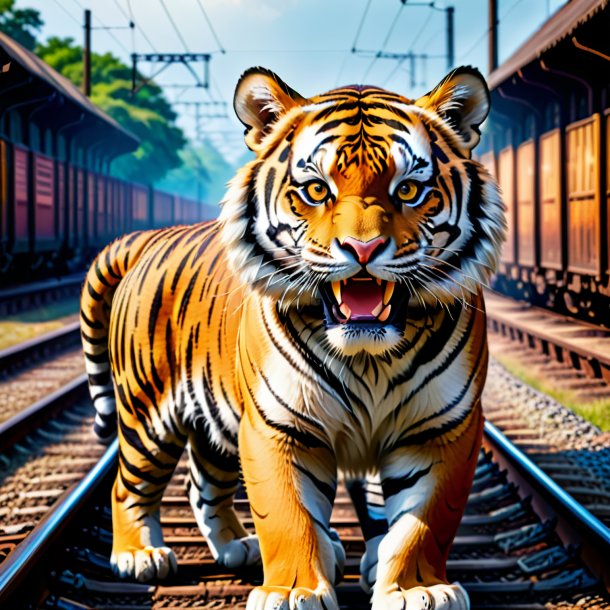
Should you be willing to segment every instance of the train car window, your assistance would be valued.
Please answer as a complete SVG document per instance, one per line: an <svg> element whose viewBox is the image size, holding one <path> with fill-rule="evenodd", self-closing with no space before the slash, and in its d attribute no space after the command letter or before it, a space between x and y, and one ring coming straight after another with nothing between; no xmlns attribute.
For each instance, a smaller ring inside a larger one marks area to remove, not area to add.
<svg viewBox="0 0 610 610"><path fill-rule="evenodd" d="M540 222L541 226L540 237L540 245L541 263L542 267L560 270L562 266L561 221L561 133L558 128L541 135L539 146L539 182Z"/></svg>
<svg viewBox="0 0 610 610"><path fill-rule="evenodd" d="M535 164L535 139L530 139L519 146L517 150L516 167L517 165L516 188L517 222L518 264L525 266L534 266L535 262L535 178L534 174Z"/></svg>
<svg viewBox="0 0 610 610"><path fill-rule="evenodd" d="M49 129L45 129L43 133L44 133L43 142L43 151L46 155L51 156L55 156L56 152L54 149L54 140L52 131Z"/></svg>
<svg viewBox="0 0 610 610"><path fill-rule="evenodd" d="M56 151L57 159L65 162L67 153L66 146L66 141L64 136L58 134L56 141L57 150Z"/></svg>
<svg viewBox="0 0 610 610"><path fill-rule="evenodd" d="M568 271L598 274L600 261L599 243L600 201L599 185L600 161L600 138L601 122L599 113L589 118L569 125L566 130L567 186L568 216Z"/></svg>
<svg viewBox="0 0 610 610"><path fill-rule="evenodd" d="M514 150L512 146L508 146L499 152L498 161L498 183L502 192L502 196L506 209L507 233L507 238L502 250L501 261L507 263L514 263L515 257L515 221L514 216L515 212L514 199Z"/></svg>
<svg viewBox="0 0 610 610"><path fill-rule="evenodd" d="M35 231L37 240L44 239L52 239L55 235L55 224L54 220L55 212L53 207L54 203L55 185L54 160L47 156L40 154L34 154L35 188Z"/></svg>
<svg viewBox="0 0 610 610"><path fill-rule="evenodd" d="M44 152L43 147L42 135L41 130L37 124L30 122L29 125L29 146L31 150L38 152Z"/></svg>
<svg viewBox="0 0 610 610"><path fill-rule="evenodd" d="M29 155L27 149L18 146L14 146L14 190L15 212L15 240L20 241L27 240L28 236L28 213L29 189L28 175L29 161Z"/></svg>
<svg viewBox="0 0 610 610"><path fill-rule="evenodd" d="M18 111L14 111L9 113L9 126L8 133L9 137L8 139L16 143L24 143L23 135L22 122L21 116Z"/></svg>

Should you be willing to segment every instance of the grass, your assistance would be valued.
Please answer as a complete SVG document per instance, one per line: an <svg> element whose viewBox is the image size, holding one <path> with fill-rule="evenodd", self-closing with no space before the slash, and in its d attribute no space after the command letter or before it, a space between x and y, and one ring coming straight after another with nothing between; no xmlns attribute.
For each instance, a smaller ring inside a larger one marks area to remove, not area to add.
<svg viewBox="0 0 610 610"><path fill-rule="evenodd" d="M4 349L62 327L65 323L65 318L78 313L78 300L72 299L66 299L10 316L0 321L0 350Z"/></svg>
<svg viewBox="0 0 610 610"><path fill-rule="evenodd" d="M552 380L533 375L531 369L524 368L516 359L503 355L493 356L513 375L536 390L549 396L587 421L598 427L601 431L606 432L610 431L610 398L597 399L584 402L574 391L554 386Z"/></svg>

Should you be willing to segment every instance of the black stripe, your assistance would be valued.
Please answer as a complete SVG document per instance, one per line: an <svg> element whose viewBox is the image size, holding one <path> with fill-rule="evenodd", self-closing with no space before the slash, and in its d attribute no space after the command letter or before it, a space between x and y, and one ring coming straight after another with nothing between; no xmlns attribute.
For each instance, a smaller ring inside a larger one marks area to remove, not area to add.
<svg viewBox="0 0 610 610"><path fill-rule="evenodd" d="M97 364L106 363L108 362L108 352L109 351L105 350L98 354L91 354L85 351L84 354L85 358L89 361Z"/></svg>
<svg viewBox="0 0 610 610"><path fill-rule="evenodd" d="M119 414L118 420L121 433L123 437L130 447L139 453L149 461L154 466L163 470L174 469L175 463L167 464L160 461L157 457L158 453L153 453L148 450L140 438L137 431L127 425Z"/></svg>
<svg viewBox="0 0 610 610"><path fill-rule="evenodd" d="M426 375L426 376L418 386L410 391L408 395L401 402L398 409L405 405L427 384L442 371L449 367L463 350L471 335L475 317L474 315L470 315L467 326L459 340L458 344L454 348L440 364ZM428 343L432 342L439 345L440 348L439 353L446 347L446 340L452 335L440 335L434 332L433 341L429 339ZM419 425L419 422L407 427L407 431Z"/></svg>
<svg viewBox="0 0 610 610"><path fill-rule="evenodd" d="M294 416L315 427L324 433L326 432L324 426L318 421L309 417L303 413L298 412L289 405L274 391L268 378L260 368L255 365L257 374L261 376L273 398L285 409Z"/></svg>
<svg viewBox="0 0 610 610"><path fill-rule="evenodd" d="M83 340L94 346L105 345L108 341L107 335L97 338L92 337L88 335L81 329L81 336Z"/></svg>
<svg viewBox="0 0 610 610"><path fill-rule="evenodd" d="M81 307L80 313L82 321L89 327L93 329L99 330L104 328L104 326L101 322L97 321L90 320L85 314Z"/></svg>
<svg viewBox="0 0 610 610"><path fill-rule="evenodd" d="M94 265L94 269L96 276L100 283L107 287L110 287L111 285L107 280L104 275L103 275L99 266L99 258L95 261Z"/></svg>
<svg viewBox="0 0 610 610"><path fill-rule="evenodd" d="M416 422L403 430L402 434L403 434L423 424L447 413L457 406L463 399L471 385L476 373L478 370L478 365L482 357L485 346L485 341L482 341L476 357L474 360L476 364L475 368L460 391L451 402L441 409L425 417L420 419Z"/></svg>
<svg viewBox="0 0 610 610"><path fill-rule="evenodd" d="M111 376L109 371L105 373L93 374L88 375L88 381L89 385L96 386L105 386L111 382Z"/></svg>
<svg viewBox="0 0 610 610"><path fill-rule="evenodd" d="M119 445L119 457L121 460L122 466L131 474L138 479L155 485L164 487L169 482L173 475L173 469L160 476L155 476L149 471L143 470L132 464L127 460Z"/></svg>
<svg viewBox="0 0 610 610"><path fill-rule="evenodd" d="M310 480L318 490L327 500L330 506L332 507L334 503L336 494L336 487L322 481L315 476L309 471L299 464L293 461L293 466Z"/></svg>
<svg viewBox="0 0 610 610"><path fill-rule="evenodd" d="M149 314L148 333L150 345L154 345L154 334L155 328L159 314L163 305L163 295L165 278L167 274L167 269L163 274L158 285L151 305L151 309Z"/></svg>
<svg viewBox="0 0 610 610"><path fill-rule="evenodd" d="M413 487L420 479L428 474L435 463L432 463L426 468L414 472L413 470L401 477L389 477L381 481L384 497L386 500L396 495L405 490Z"/></svg>

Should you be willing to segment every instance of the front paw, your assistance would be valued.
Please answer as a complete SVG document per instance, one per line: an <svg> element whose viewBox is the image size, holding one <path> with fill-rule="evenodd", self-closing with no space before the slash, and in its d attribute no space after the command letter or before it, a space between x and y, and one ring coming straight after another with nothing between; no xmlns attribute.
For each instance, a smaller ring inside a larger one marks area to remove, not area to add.
<svg viewBox="0 0 610 610"><path fill-rule="evenodd" d="M292 589L288 587L261 586L253 589L248 598L246 610L340 610L333 590L329 586L319 587L315 590L300 587Z"/></svg>
<svg viewBox="0 0 610 610"><path fill-rule="evenodd" d="M255 565L260 563L260 553L258 537L254 535L244 537L232 540L213 550L213 553L216 557L218 563L228 568L234 569L242 567Z"/></svg>
<svg viewBox="0 0 610 610"><path fill-rule="evenodd" d="M470 610L470 604L468 596L464 589L457 583L450 584L440 584L427 587L416 587L408 589L398 587L393 591L385 592L374 591L372 603L372 610Z"/></svg>
<svg viewBox="0 0 610 610"><path fill-rule="evenodd" d="M144 548L132 551L125 551L113 552L111 556L111 565L113 573L117 576L123 578L134 578L141 582L146 582L156 578L165 579L169 574L177 572L177 562L173 551L167 547L156 547L148 546Z"/></svg>

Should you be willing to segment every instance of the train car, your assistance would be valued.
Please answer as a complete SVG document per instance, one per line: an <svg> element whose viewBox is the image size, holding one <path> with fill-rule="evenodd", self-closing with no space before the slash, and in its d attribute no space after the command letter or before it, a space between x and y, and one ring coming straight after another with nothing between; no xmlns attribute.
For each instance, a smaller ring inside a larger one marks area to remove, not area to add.
<svg viewBox="0 0 610 610"><path fill-rule="evenodd" d="M93 256L115 237L133 230L167 227L173 224L186 224L214 218L218 210L192 200L153 189L150 185L130 184L109 174L110 161L117 156L135 149L139 140L94 105L76 87L6 35L0 32L0 61L9 68L3 72L0 102L0 277L4 283L22 279L25 270L29 277L42 276L85 267Z"/></svg>
<svg viewBox="0 0 610 610"><path fill-rule="evenodd" d="M108 161L115 156L135 149L139 143L136 138L98 108L71 83L9 37L0 32L0 59L3 66L0 102L0 123L2 178L2 226L0 232L0 270L6 281L22 277L24 270L43 275L52 269L61 270L61 261L70 258L84 261L89 255L88 249L97 239L98 203L100 199L97 187L100 175L96 171L101 159Z"/></svg>
<svg viewBox="0 0 610 610"><path fill-rule="evenodd" d="M491 110L479 151L479 159L498 178L507 210L508 238L502 253L500 269L493 287L510 295L610 326L610 247L608 236L610 226L608 177L610 96L610 40L606 31L610 18L610 4L603 0L580 0L565 4L511 57L488 77L492 99Z"/></svg>

